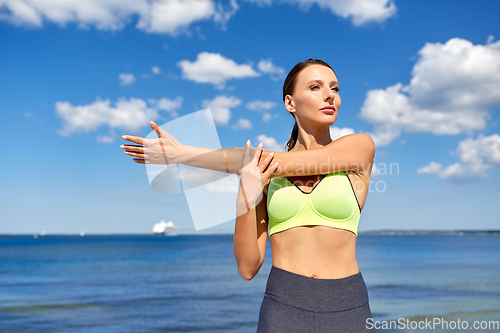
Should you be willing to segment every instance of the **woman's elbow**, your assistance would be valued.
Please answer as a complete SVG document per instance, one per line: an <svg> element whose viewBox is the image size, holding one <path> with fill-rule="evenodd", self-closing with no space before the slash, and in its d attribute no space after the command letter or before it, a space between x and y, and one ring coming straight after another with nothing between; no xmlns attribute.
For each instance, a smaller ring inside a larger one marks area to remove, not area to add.
<svg viewBox="0 0 500 333"><path fill-rule="evenodd" d="M240 275L244 280L248 281L252 280L255 276L257 274L245 273L240 273Z"/></svg>
<svg viewBox="0 0 500 333"><path fill-rule="evenodd" d="M241 277L247 281L249 281L251 280L258 274L260 267L259 267L255 269L246 269L238 268L238 272Z"/></svg>

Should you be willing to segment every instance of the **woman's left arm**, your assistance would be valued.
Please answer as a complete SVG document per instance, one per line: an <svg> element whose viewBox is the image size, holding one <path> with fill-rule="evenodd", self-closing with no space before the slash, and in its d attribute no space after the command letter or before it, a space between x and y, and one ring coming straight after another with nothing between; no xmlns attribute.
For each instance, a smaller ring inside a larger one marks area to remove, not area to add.
<svg viewBox="0 0 500 333"><path fill-rule="evenodd" d="M371 170L375 152L375 146L371 136L361 133L344 136L321 148L292 152L278 152L262 151L262 158L267 158L270 154L274 154L274 161L279 163L279 167L271 174L270 178L289 176L304 176L333 173L343 171L353 171L358 174L366 174ZM152 122L151 126L159 135L159 139L147 139L130 136L123 136L126 140L143 145L139 146L123 145L122 147L129 156L135 157L134 162L145 164L180 164L223 172L239 174L243 155L243 149L215 149L183 145L176 140L168 133ZM250 157L254 156L256 150L250 150Z"/></svg>

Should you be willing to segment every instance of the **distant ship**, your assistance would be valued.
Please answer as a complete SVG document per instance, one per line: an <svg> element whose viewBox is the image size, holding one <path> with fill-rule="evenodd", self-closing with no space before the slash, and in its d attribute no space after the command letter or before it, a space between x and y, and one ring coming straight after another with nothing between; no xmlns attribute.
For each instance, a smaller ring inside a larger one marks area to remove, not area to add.
<svg viewBox="0 0 500 333"><path fill-rule="evenodd" d="M158 236L177 236L178 232L178 227L171 221L165 222L163 219L161 222L154 225L153 228L153 233Z"/></svg>

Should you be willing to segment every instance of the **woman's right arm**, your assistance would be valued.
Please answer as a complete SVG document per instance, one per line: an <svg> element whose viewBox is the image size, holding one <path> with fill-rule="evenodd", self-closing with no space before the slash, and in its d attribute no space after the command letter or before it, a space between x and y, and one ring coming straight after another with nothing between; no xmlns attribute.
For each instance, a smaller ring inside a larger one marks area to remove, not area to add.
<svg viewBox="0 0 500 333"><path fill-rule="evenodd" d="M275 169L277 165L275 163L271 164L272 156L265 158L261 158L262 145L259 145L253 158L250 157L250 142L248 141L244 151L242 168L236 208L237 214L233 239L234 253L238 268L238 273L246 280L251 280L259 271L264 261L268 234L268 221L266 205L266 197L262 192L263 187L268 181L270 175Z"/></svg>
<svg viewBox="0 0 500 333"><path fill-rule="evenodd" d="M266 205L266 197L265 194L260 202L251 209L242 213L241 211L237 213L233 241L233 248L239 274L247 281L253 279L259 271L264 261L268 236L268 221ZM243 196L239 190L237 205L241 207L245 205Z"/></svg>

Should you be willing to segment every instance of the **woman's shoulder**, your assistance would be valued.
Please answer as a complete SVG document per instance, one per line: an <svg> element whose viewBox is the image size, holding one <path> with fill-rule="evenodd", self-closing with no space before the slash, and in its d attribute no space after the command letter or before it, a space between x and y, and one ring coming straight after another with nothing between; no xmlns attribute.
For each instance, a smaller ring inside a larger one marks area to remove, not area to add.
<svg viewBox="0 0 500 333"><path fill-rule="evenodd" d="M354 134L349 134L341 137L335 140L329 144L334 144L338 146L343 146L349 150L355 150L368 155L374 157L375 151L375 145L374 141L371 136L365 133L356 133Z"/></svg>
<svg viewBox="0 0 500 333"><path fill-rule="evenodd" d="M374 141L371 137L371 136L365 133L355 133L351 134L345 135L333 141L336 142L340 141L347 142L354 144L361 144L375 147L375 145Z"/></svg>

